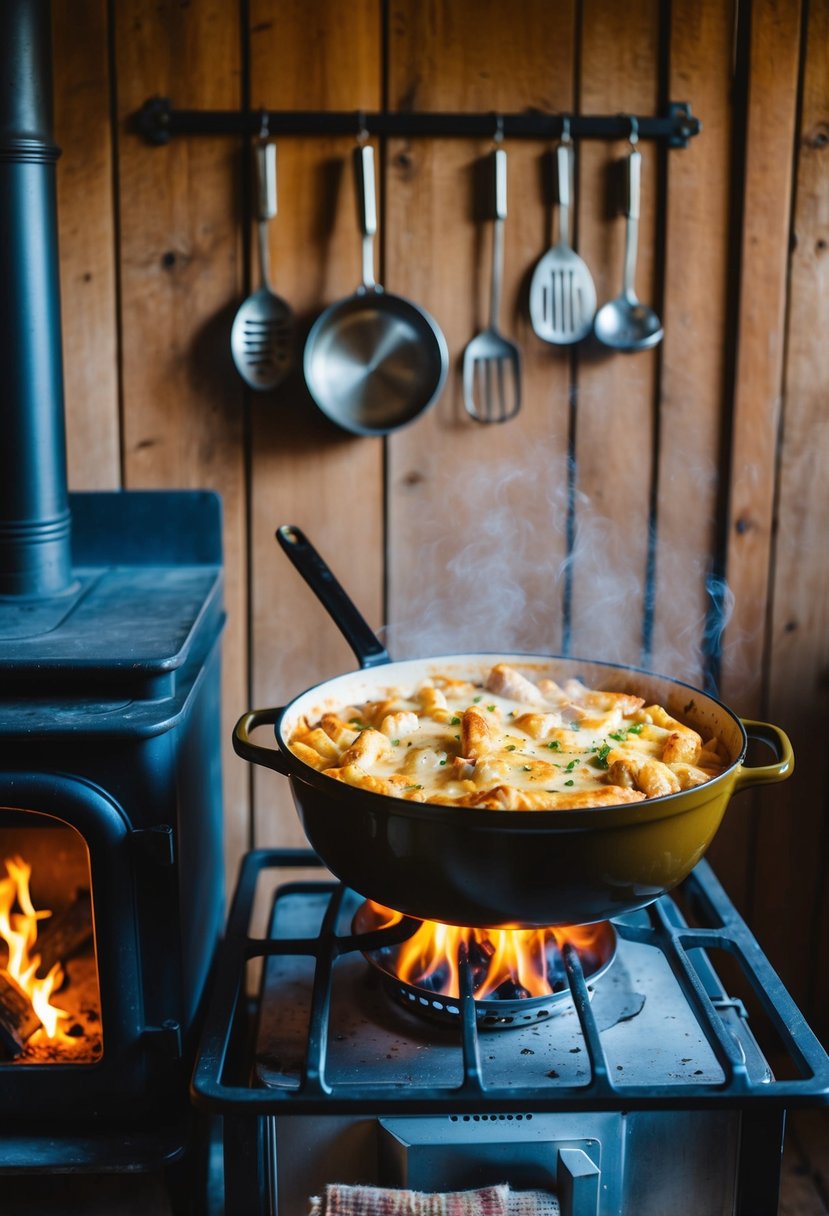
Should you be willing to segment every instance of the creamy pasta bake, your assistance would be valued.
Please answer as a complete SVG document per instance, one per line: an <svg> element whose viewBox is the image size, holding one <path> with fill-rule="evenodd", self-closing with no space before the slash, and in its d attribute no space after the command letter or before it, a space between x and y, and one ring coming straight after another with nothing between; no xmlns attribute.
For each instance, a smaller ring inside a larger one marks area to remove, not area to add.
<svg viewBox="0 0 829 1216"><path fill-rule="evenodd" d="M498 662L481 684L437 675L413 689L394 690L383 698L322 713L317 721L300 720L288 742L296 757L329 777L363 789L413 801L500 810L570 809L635 802L688 789L716 777L730 762L720 739L706 738L656 704L648 705L637 695L593 689L572 678L561 685L548 678L533 680L515 667Z"/></svg>

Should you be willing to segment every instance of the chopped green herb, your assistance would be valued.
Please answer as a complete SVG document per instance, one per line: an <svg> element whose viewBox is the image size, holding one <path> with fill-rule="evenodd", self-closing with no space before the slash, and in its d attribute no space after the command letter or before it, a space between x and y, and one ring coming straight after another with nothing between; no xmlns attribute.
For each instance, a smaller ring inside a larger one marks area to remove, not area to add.
<svg viewBox="0 0 829 1216"><path fill-rule="evenodd" d="M455 715L450 720L450 725L456 725L460 723L461 719L459 716Z"/></svg>
<svg viewBox="0 0 829 1216"><path fill-rule="evenodd" d="M439 762L440 766L445 766L447 762L445 759Z"/></svg>
<svg viewBox="0 0 829 1216"><path fill-rule="evenodd" d="M406 791L419 790L423 788L422 784L411 784L404 787L405 792Z"/></svg>
<svg viewBox="0 0 829 1216"><path fill-rule="evenodd" d="M496 708L495 704L491 704L486 707L489 712L494 712Z"/></svg>
<svg viewBox="0 0 829 1216"><path fill-rule="evenodd" d="M554 740L547 743L546 746L548 749L555 750L560 750L560 743L558 740Z"/></svg>
<svg viewBox="0 0 829 1216"><path fill-rule="evenodd" d="M478 703L482 700L482 695L480 695L473 698L473 703L477 704Z"/></svg>
<svg viewBox="0 0 829 1216"><path fill-rule="evenodd" d="M572 772L574 768L578 765L579 762L576 758L568 763L565 767L565 772Z"/></svg>
<svg viewBox="0 0 829 1216"><path fill-rule="evenodd" d="M509 751L511 752L516 750L516 745L512 744L509 744L505 746L505 750Z"/></svg>
<svg viewBox="0 0 829 1216"><path fill-rule="evenodd" d="M618 731L609 733L609 738L623 743L627 738L628 732L625 728Z"/></svg>
<svg viewBox="0 0 829 1216"><path fill-rule="evenodd" d="M574 779L570 779L566 781L565 780L564 785L569 787L574 785Z"/></svg>
<svg viewBox="0 0 829 1216"><path fill-rule="evenodd" d="M401 740L397 739L392 739L391 741L391 745L395 747L399 746Z"/></svg>
<svg viewBox="0 0 829 1216"><path fill-rule="evenodd" d="M608 756L611 750L609 743L604 743L597 751L592 761L599 767L604 769L608 769Z"/></svg>
<svg viewBox="0 0 829 1216"><path fill-rule="evenodd" d="M628 732L636 734L640 734L643 730L644 724L640 723L636 723L638 724L633 724L627 727Z"/></svg>

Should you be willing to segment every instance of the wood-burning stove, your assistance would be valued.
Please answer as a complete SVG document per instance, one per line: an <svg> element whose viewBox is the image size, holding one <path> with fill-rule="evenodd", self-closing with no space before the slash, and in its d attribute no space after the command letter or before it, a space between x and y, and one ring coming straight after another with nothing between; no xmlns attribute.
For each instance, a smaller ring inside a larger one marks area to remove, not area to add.
<svg viewBox="0 0 829 1216"><path fill-rule="evenodd" d="M32 906L52 915L37 922L44 944L50 919L65 919L85 898L91 933L67 934L61 964L69 979L51 1000L71 1015L61 1023L71 1042L49 1041L0 1049L0 1169L152 1169L179 1157L190 1135L188 1082L198 1021L224 915L219 722L219 649L223 618L220 506L214 494L185 491L72 495L74 589L63 596L0 600L0 879L5 879L5 861L18 858L29 868ZM0 967L7 966L11 950L0 942ZM32 956L44 949L33 941Z"/></svg>
<svg viewBox="0 0 829 1216"><path fill-rule="evenodd" d="M196 1099L224 1116L226 1216L291 1216L332 1183L443 1192L509 1183L515 1190L546 1190L558 1196L562 1216L662 1216L669 1212L769 1216L777 1211L785 1111L788 1107L829 1102L829 1060L705 861L699 864L679 891L614 921L618 954L605 974L587 983L574 947L563 947L570 1001L555 1012L490 1031L476 1014L469 963L459 960L462 983L455 1025L443 1026L390 998L381 979L362 954L399 940L400 927L355 934L353 919L361 898L324 876L295 873L315 864L314 854L299 850L248 854L236 894L193 1080ZM270 887L278 880L267 934L254 935L252 917L257 891ZM258 955L264 958L258 998L249 1009L245 970Z"/></svg>
<svg viewBox="0 0 829 1216"><path fill-rule="evenodd" d="M52 139L51 20L49 0L17 0L0 8L0 520L0 924L0 1166L3 1171L150 1170L176 1160L193 1137L187 1087L193 1044L224 911L219 741L219 642L223 621L221 514L217 496L202 491L67 494L55 176L58 151Z"/></svg>

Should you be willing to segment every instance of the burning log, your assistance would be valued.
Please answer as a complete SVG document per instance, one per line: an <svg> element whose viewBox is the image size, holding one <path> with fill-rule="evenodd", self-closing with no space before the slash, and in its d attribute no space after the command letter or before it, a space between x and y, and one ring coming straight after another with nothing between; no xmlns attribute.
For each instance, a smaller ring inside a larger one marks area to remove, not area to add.
<svg viewBox="0 0 829 1216"><path fill-rule="evenodd" d="M28 996L13 977L4 970L0 970L0 1049L9 1059L20 1055L27 1040L40 1028L42 1024L32 1005Z"/></svg>
<svg viewBox="0 0 829 1216"><path fill-rule="evenodd" d="M37 973L41 978L47 975L55 963L64 962L79 952L92 937L92 918L90 893L88 889L77 888L73 901L57 914L42 923L38 934L36 948L41 960Z"/></svg>

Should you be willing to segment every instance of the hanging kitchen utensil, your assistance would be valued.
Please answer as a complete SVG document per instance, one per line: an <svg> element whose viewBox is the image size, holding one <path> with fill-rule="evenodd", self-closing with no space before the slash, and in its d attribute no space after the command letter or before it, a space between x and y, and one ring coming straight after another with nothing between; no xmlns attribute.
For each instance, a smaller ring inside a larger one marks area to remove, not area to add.
<svg viewBox="0 0 829 1216"><path fill-rule="evenodd" d="M304 373L309 392L322 412L342 429L358 435L383 435L407 424L435 402L444 384L448 366L448 350L442 331L426 311L404 298L388 293L375 281L373 244L377 226L373 146L363 145L355 149L354 162L362 236L362 284L353 295L328 307L315 322L307 338L304 354Z"/></svg>
<svg viewBox="0 0 829 1216"><path fill-rule="evenodd" d="M481 423L499 423L507 421L518 413L521 403L521 366L519 348L502 335L498 327L502 287L504 247L504 223L507 212L507 160L505 150L498 148L492 153L493 187L493 242L489 325L469 342L465 350L463 364L464 404L470 416Z"/></svg>
<svg viewBox="0 0 829 1216"><path fill-rule="evenodd" d="M276 294L271 287L268 239L268 224L277 212L276 161L276 145L262 138L255 148L256 182L256 209L261 286L246 299L237 312L231 330L231 348L235 366L246 383L254 390L263 391L275 388L284 378L292 366L294 320L293 313L287 302Z"/></svg>
<svg viewBox="0 0 829 1216"><path fill-rule="evenodd" d="M631 118L630 151L626 163L626 228L622 290L618 296L604 305L596 315L594 325L595 336L604 344L620 351L636 351L650 348L658 344L664 334L662 324L656 313L638 300L634 288L638 243L638 231L640 208L641 156L636 145L638 141L638 126L636 118Z"/></svg>
<svg viewBox="0 0 829 1216"><path fill-rule="evenodd" d="M596 308L596 292L592 277L586 264L570 245L570 214L574 173L574 150L569 131L569 119L564 118L562 140L556 151L559 222L559 240L538 262L532 276L529 295L529 313L534 332L541 339L554 345L570 345L586 337L591 329Z"/></svg>

